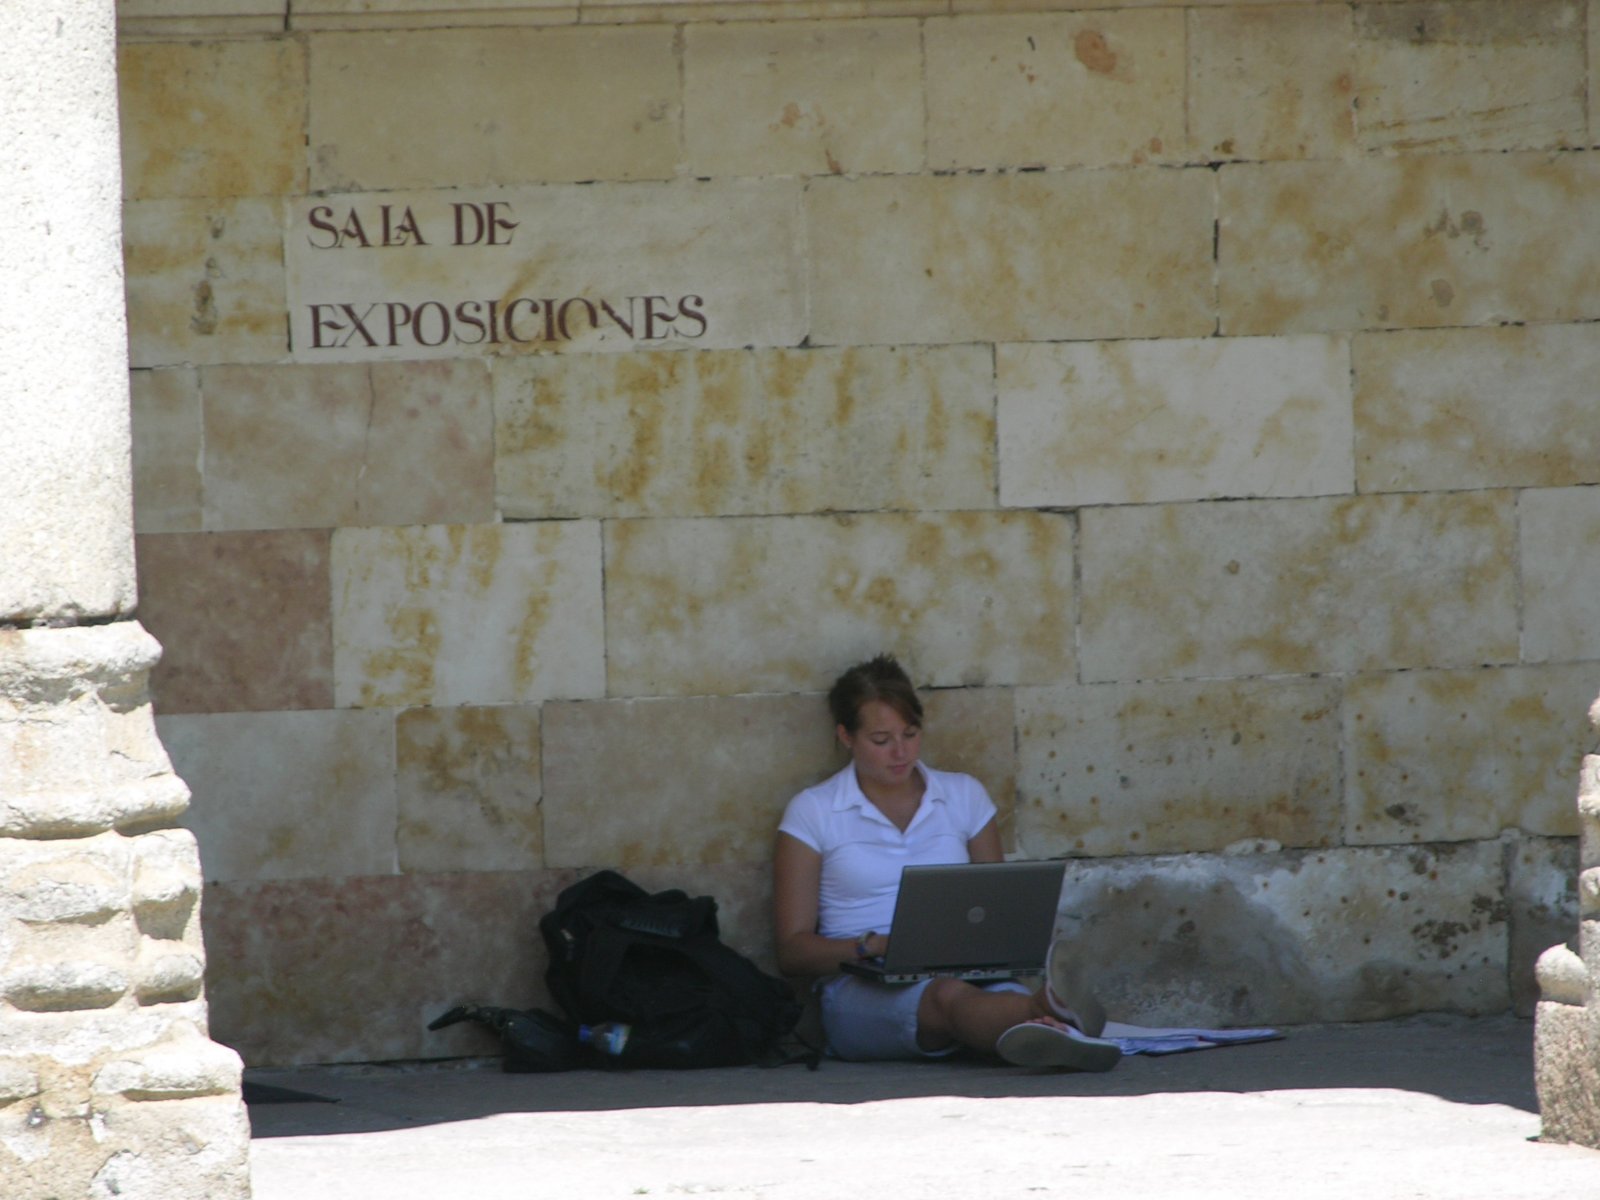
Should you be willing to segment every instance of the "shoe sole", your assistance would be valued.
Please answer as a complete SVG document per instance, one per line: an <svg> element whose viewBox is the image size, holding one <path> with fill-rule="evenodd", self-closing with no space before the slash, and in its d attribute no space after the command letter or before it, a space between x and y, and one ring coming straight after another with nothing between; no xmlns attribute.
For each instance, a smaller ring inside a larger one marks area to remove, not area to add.
<svg viewBox="0 0 1600 1200"><path fill-rule="evenodd" d="M1052 948L1048 963L1048 985L1051 994L1071 1011L1073 1018L1083 1032L1091 1037L1099 1037L1107 1020L1104 1008L1082 979L1079 964L1067 956L1058 957Z"/></svg>
<svg viewBox="0 0 1600 1200"><path fill-rule="evenodd" d="M996 1043L996 1051L1002 1059L1014 1065L1029 1067L1057 1067L1089 1072L1105 1072L1117 1065L1123 1055L1120 1047L1114 1042L1084 1037L1056 1027L1035 1023L1027 1023L1012 1027L1003 1033Z"/></svg>

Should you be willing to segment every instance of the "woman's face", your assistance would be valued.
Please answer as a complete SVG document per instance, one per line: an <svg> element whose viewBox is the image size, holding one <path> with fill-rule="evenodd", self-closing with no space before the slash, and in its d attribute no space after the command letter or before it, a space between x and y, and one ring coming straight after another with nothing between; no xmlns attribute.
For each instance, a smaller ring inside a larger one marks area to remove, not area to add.
<svg viewBox="0 0 1600 1200"><path fill-rule="evenodd" d="M859 781L865 786L875 784L882 788L894 789L904 785L910 777L919 756L921 730L919 726L907 723L894 708L879 700L869 700L860 708L858 728L852 734L841 725L837 727L838 738L851 753Z"/></svg>

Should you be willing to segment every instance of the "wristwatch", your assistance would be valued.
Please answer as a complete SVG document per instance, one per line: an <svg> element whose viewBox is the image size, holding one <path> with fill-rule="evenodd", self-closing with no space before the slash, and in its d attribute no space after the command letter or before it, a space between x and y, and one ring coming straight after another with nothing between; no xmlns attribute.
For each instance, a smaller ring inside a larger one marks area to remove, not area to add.
<svg viewBox="0 0 1600 1200"><path fill-rule="evenodd" d="M859 936L856 940L855 950L857 959L865 959L871 957L868 941L877 934L873 931L867 931Z"/></svg>

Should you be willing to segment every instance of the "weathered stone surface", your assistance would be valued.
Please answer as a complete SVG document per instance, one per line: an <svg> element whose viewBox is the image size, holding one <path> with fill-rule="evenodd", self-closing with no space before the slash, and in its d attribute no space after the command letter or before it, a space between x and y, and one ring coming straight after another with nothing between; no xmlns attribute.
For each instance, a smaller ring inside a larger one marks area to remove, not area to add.
<svg viewBox="0 0 1600 1200"><path fill-rule="evenodd" d="M204 520L207 529L303 528L329 526L467 523L493 520L493 416L486 363L458 362L389 362L364 365L212 367L199 374L204 400Z"/></svg>
<svg viewBox="0 0 1600 1200"><path fill-rule="evenodd" d="M1019 766L1015 742L1016 715L1012 689L1001 688L922 689L925 723L922 760L937 768L971 774L983 784L998 808L996 822L1008 853L1017 849L1016 793ZM842 748L837 761L843 765Z"/></svg>
<svg viewBox="0 0 1600 1200"><path fill-rule="evenodd" d="M604 693L605 649L602 637L600 532L594 522L552 522L535 524L409 527L397 529L338 529L333 536L332 569L335 704L342 707L526 703L552 697L583 698Z"/></svg>
<svg viewBox="0 0 1600 1200"><path fill-rule="evenodd" d="M1499 1012L1506 1007L1506 904L1501 890L1500 843L1490 842L1392 849L1339 849L1254 855L1160 857L1069 863L1060 927L1095 965L1098 992L1113 1017L1150 1025L1250 1025L1374 1019L1420 1011Z"/></svg>
<svg viewBox="0 0 1600 1200"><path fill-rule="evenodd" d="M683 123L689 174L698 176L917 172L923 165L922 50L915 21L854 21L769 24L693 24L683 30Z"/></svg>
<svg viewBox="0 0 1600 1200"><path fill-rule="evenodd" d="M1536 962L1546 949L1573 937L1578 923L1578 901L1576 883L1578 858L1576 838L1517 838L1507 842L1507 893L1509 912L1509 977L1513 1007L1520 1015L1533 1016L1541 993L1535 971Z"/></svg>
<svg viewBox="0 0 1600 1200"><path fill-rule="evenodd" d="M1259 160L1342 157L1355 145L1351 11L1342 5L1260 8L1236 7L1188 10L1188 76L1191 152L1197 158Z"/></svg>
<svg viewBox="0 0 1600 1200"><path fill-rule="evenodd" d="M405 872L523 870L543 864L543 820L541 812L541 740L539 707L411 708L395 715L398 823L397 840L400 869Z"/></svg>
<svg viewBox="0 0 1600 1200"><path fill-rule="evenodd" d="M131 201L124 206L124 248L130 357L134 368L184 364L268 362L281 358L287 348L284 335L285 296L280 201L269 198L239 199L164 199Z"/></svg>
<svg viewBox="0 0 1600 1200"><path fill-rule="evenodd" d="M1361 5L1354 8L1356 75L1358 81L1360 145L1365 149L1408 152L1542 149L1584 144L1586 67L1583 4L1577 0L1522 0L1511 6L1491 0L1437 2Z"/></svg>
<svg viewBox="0 0 1600 1200"><path fill-rule="evenodd" d="M1517 828L1533 834L1575 836L1578 828L1571 788L1588 735L1583 712L1596 687L1593 666L1566 665L1442 671L1420 670L1355 676L1347 682L1343 715L1346 744L1344 840L1350 844L1451 841L1497 837L1503 829Z"/></svg>
<svg viewBox="0 0 1600 1200"><path fill-rule="evenodd" d="M716 694L825 689L844 666L884 650L895 650L918 680L930 686L1057 682L1072 675L1071 593L1072 553L1069 523L1058 514L1019 512L614 522L606 528L607 671L610 695Z"/></svg>
<svg viewBox="0 0 1600 1200"><path fill-rule="evenodd" d="M267 196L298 192L305 183L306 59L303 43L288 39L237 41L192 41L122 46L118 62L124 195L130 198Z"/></svg>
<svg viewBox="0 0 1600 1200"><path fill-rule="evenodd" d="M1210 172L1145 169L971 177L903 177L812 181L804 197L810 237L812 341L817 344L925 343L1202 336L1213 331L1213 186Z"/></svg>
<svg viewBox="0 0 1600 1200"><path fill-rule="evenodd" d="M1354 343L1357 486L1363 492L1496 487L1556 487L1600 482L1600 432L1593 427L1594 381L1600 369L1600 324L1416 331L1358 336Z"/></svg>
<svg viewBox="0 0 1600 1200"><path fill-rule="evenodd" d="M389 30L417 27L574 23L579 19L580 0L474 0L472 9L461 9L444 0L384 0L376 5L370 0L295 0L290 19L295 28L312 30L373 28Z"/></svg>
<svg viewBox="0 0 1600 1200"><path fill-rule="evenodd" d="M289 17L289 0L119 0L116 8L118 43L142 37L208 36L271 33L284 31Z"/></svg>
<svg viewBox="0 0 1600 1200"><path fill-rule="evenodd" d="M1328 846L1339 833L1339 686L1334 681L1284 682L1242 680L1193 683L1078 686L1018 690L1019 792L1018 841L1026 858L1166 853L1223 849L1251 838L1289 846Z"/></svg>
<svg viewBox="0 0 1600 1200"><path fill-rule="evenodd" d="M1520 573L1523 591L1522 653L1525 659L1541 663L1600 658L1600 489L1583 487L1524 491L1518 498Z"/></svg>
<svg viewBox="0 0 1600 1200"><path fill-rule="evenodd" d="M702 516L843 510L981 508L993 506L993 361L985 348L940 347L743 351L612 356L540 356L495 364L495 480L500 508L510 518L585 516Z"/></svg>
<svg viewBox="0 0 1600 1200"><path fill-rule="evenodd" d="M1600 316L1600 214L1586 199L1600 183L1600 165L1584 154L1424 155L1410 158L1225 166L1220 170L1218 276L1222 332L1229 335L1580 320Z"/></svg>
<svg viewBox="0 0 1600 1200"><path fill-rule="evenodd" d="M544 960L536 923L578 874L564 870L367 876L218 884L207 887L205 933L211 969L208 985L214 1036L237 1049L248 1066L325 1062L357 1062L499 1053L498 1042L489 1032L468 1023L429 1033L425 1024L455 1005L472 1002L513 1007L553 1007L542 981ZM381 1005L351 1003L353 996L383 996Z"/></svg>
<svg viewBox="0 0 1600 1200"><path fill-rule="evenodd" d="M130 373L134 528L139 533L197 531L201 526L201 475L202 421L196 372L187 369L139 370Z"/></svg>
<svg viewBox="0 0 1600 1200"><path fill-rule="evenodd" d="M172 821L185 809L189 791L175 775L153 728L144 682L160 651L156 641L134 621L68 629L0 630L0 837L53 839L90 837L110 829L132 830Z"/></svg>
<svg viewBox="0 0 1600 1200"><path fill-rule="evenodd" d="M1221 497L1335 494L1352 491L1349 349L1344 339L1315 336L1266 339L1208 339L1003 346L996 348L1001 503L1010 506L1069 506L1154 502Z"/></svg>
<svg viewBox="0 0 1600 1200"><path fill-rule="evenodd" d="M1082 677L1088 681L1466 666L1516 660L1517 645L1512 496L1499 491L1422 496L1389 496L1085 509L1080 515Z"/></svg>
<svg viewBox="0 0 1600 1200"><path fill-rule="evenodd" d="M1185 150L1185 14L1179 9L1150 12L1089 14L1071 13L931 19L925 23L929 164L933 169L1100 165L1181 160Z"/></svg>
<svg viewBox="0 0 1600 1200"><path fill-rule="evenodd" d="M309 53L311 191L405 189L449 183L459 187L544 181L665 179L672 177L678 160L681 115L673 28L660 27L569 29L505 28L313 35Z"/></svg>
<svg viewBox="0 0 1600 1200"><path fill-rule="evenodd" d="M286 250L292 345L298 362L405 359L646 348L719 348L800 344L806 333L799 181L761 180L483 188L311 196L290 202Z"/></svg>
<svg viewBox="0 0 1600 1200"><path fill-rule="evenodd" d="M1600 1146L1600 1065L1589 1008L1541 1001L1536 1010L1534 1055L1535 1081L1541 1120L1541 1140Z"/></svg>
<svg viewBox="0 0 1600 1200"><path fill-rule="evenodd" d="M333 703L333 642L329 585L330 534L317 530L280 530L258 532L142 535L138 540L141 617L168 649L151 679L152 696L160 713L327 708Z"/></svg>
<svg viewBox="0 0 1600 1200"><path fill-rule="evenodd" d="M544 709L546 864L553 867L593 868L607 864L627 873L639 866L770 862L774 833L785 804L794 793L826 776L836 763L830 752L833 737L824 706L816 695L718 696L547 704Z"/></svg>
<svg viewBox="0 0 1600 1200"><path fill-rule="evenodd" d="M202 869L208 881L316 878L393 872L396 868L395 832L396 822L393 714L386 712L306 711L169 716L158 718L158 728L179 774L190 784L194 798L183 821L199 842Z"/></svg>

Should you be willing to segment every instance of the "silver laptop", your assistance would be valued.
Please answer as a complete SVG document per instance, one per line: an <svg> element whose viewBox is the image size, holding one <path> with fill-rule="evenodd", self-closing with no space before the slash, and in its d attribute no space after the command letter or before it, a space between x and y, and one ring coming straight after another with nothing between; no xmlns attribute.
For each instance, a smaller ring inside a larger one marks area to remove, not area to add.
<svg viewBox="0 0 1600 1200"><path fill-rule="evenodd" d="M840 970L887 983L909 983L933 976L947 976L982 982L1041 974L1052 938L1066 863L1060 860L904 867L902 873L888 946L883 959L842 961Z"/></svg>

